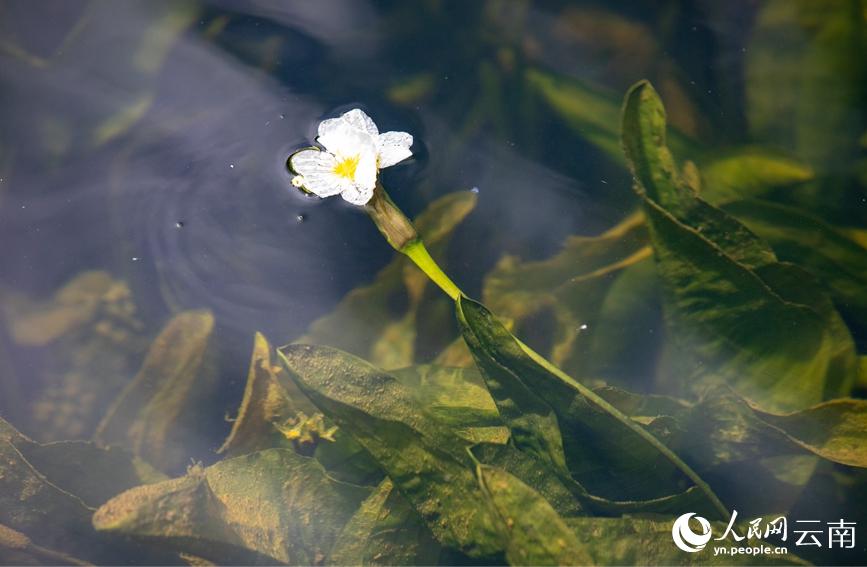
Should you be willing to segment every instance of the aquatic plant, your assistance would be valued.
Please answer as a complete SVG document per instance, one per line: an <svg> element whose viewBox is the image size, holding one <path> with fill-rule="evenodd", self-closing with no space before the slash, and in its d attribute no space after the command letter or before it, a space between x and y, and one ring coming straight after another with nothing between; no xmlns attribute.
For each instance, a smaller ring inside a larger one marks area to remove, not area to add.
<svg viewBox="0 0 867 567"><path fill-rule="evenodd" d="M412 135L380 131L358 108L320 123L315 147L301 149L288 158L294 187L321 198L338 195L367 214L397 253L370 283L355 288L291 344L275 348L262 332L254 336L244 392L220 449L210 451L223 411L215 396L227 386L214 371L216 318L207 310L176 312L144 353L147 334L128 287L102 271L74 280L49 300L7 299L10 340L45 353L51 378L34 420L48 437L35 441L0 419L0 558L9 563L142 563L429 564L800 564L825 557L791 544L787 556L717 556L698 539L685 538L693 553L677 548L672 530L697 525L718 535L729 529L744 535L742 546L762 544L778 518L814 520L811 511L826 508L863 523L867 472L867 412L863 329L867 328L867 253L863 228L839 220L846 205L822 196L857 182L862 135L833 112L834 131L808 132L815 124L792 125L784 99L768 98L752 82L746 87L755 128L795 140L792 154L765 146L708 141L698 134L725 121L680 103L669 118L661 100L682 100L683 84L636 82L623 99L527 60L510 47L496 45L495 59L479 64L483 88L472 97L467 130L478 130L486 119L499 136L531 136L526 121L503 124L505 116L533 110L530 104L505 104L518 91L557 118L556 123L632 179L631 208L597 236L569 236L559 251L543 259L505 255L483 276L478 302L462 290L446 251L474 247L457 228L476 207L479 193L464 191L440 196L412 221L390 198L379 172L412 156ZM672 63L650 33L613 18L597 17L601 29L642 44L641 57ZM390 89L392 102L407 105L437 88L431 71ZM808 29L817 36L806 63L835 58L825 26L844 30L807 11ZM776 68L777 58L759 55L750 70L759 83ZM811 89L796 107L807 117L821 112L821 98ZM787 21L771 1L758 23L775 28ZM116 374L110 382L87 381L108 359ZM96 393L72 408L80 383ZM91 441L62 441L67 430Z"/></svg>

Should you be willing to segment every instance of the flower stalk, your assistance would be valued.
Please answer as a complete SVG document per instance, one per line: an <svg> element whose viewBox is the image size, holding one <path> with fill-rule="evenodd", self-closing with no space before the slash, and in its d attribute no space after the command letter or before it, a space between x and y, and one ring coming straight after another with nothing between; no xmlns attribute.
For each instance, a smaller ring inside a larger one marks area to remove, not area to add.
<svg viewBox="0 0 867 567"><path fill-rule="evenodd" d="M453 282L430 255L413 224L395 204L390 198L382 185L378 181L373 196L365 208L380 232L389 244L397 251L407 256L435 283L450 297L454 300L458 299L463 294L459 287Z"/></svg>

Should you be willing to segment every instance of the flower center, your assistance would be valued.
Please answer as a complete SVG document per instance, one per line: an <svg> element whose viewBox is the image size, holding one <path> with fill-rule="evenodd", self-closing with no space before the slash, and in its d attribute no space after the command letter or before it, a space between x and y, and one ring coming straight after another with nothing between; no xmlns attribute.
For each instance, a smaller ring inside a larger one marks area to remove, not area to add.
<svg viewBox="0 0 867 567"><path fill-rule="evenodd" d="M351 157L340 160L335 166L333 171L337 175L351 180L354 179L357 167L360 160L360 155L356 155Z"/></svg>

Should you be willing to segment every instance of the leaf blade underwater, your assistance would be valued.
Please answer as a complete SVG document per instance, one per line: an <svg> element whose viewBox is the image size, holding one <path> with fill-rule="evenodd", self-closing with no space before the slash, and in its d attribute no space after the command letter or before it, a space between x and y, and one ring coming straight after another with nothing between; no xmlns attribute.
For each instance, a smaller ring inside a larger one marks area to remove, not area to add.
<svg viewBox="0 0 867 567"><path fill-rule="evenodd" d="M625 96L623 115L623 144L649 224L659 273L665 292L665 305L683 374L694 384L725 380L740 393L772 411L792 411L814 404L825 397L846 394L854 379L855 363L853 341L821 289L808 275L795 266L778 262L771 248L734 218L700 199L684 181L665 142L665 112L660 99L648 82L639 82Z"/></svg>
<svg viewBox="0 0 867 567"><path fill-rule="evenodd" d="M99 508L92 520L97 530L163 542L167 546L220 562L246 562L277 561L293 564L320 564L334 544L342 528L369 493L369 489L333 480L317 461L285 449L269 449L219 462L207 468L191 470L186 476L129 490L117 496Z"/></svg>
<svg viewBox="0 0 867 567"><path fill-rule="evenodd" d="M474 474L472 460L466 451L467 443L445 426L425 414L410 392L398 379L354 356L335 349L305 345L287 345L278 350L289 375L320 410L347 432L373 456L395 484L414 506L442 545L455 548L471 556L490 556L504 551L502 526L487 503Z"/></svg>
<svg viewBox="0 0 867 567"><path fill-rule="evenodd" d="M724 517L728 512L705 482L665 445L599 396L550 365L522 344L498 322L483 305L461 296L456 303L457 315L466 341L486 378L488 372L498 372L496 380L515 384L515 389L532 392L554 412L560 429L566 432L561 436L569 471L591 493L605 498L614 494L631 496L637 500L667 497L688 489L687 478L695 484L705 496L708 509ZM557 446L540 443L537 439L550 439L555 433L549 430L537 438L535 453L542 459L556 466L559 457ZM637 483L636 495L629 494L627 482ZM611 451L612 445L620 450Z"/></svg>
<svg viewBox="0 0 867 567"><path fill-rule="evenodd" d="M437 563L440 547L412 506L387 477L363 503L343 529L328 559L330 565L431 565Z"/></svg>

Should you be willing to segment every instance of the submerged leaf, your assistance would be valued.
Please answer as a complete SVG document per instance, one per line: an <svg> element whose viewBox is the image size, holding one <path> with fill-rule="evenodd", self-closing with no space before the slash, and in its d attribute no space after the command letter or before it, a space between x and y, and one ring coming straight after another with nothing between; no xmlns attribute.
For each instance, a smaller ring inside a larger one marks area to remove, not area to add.
<svg viewBox="0 0 867 567"><path fill-rule="evenodd" d="M525 346L520 343L480 304L466 298L457 300L457 314L465 338L487 381L510 386L513 391L533 392L532 405L541 411L547 406L556 416L555 421L540 422L528 429L524 446L545 462L557 468L560 448L551 440L562 431L562 446L569 472L588 492L602 498L596 500L600 507L611 500L650 500L669 497L687 490L690 480L698 485L704 495L709 513L726 514L725 509L701 479L661 442L599 396L530 353ZM524 404L524 398L500 398L493 392L498 403ZM526 406L518 406L512 410L516 412Z"/></svg>
<svg viewBox="0 0 867 567"><path fill-rule="evenodd" d="M88 506L97 507L122 491L141 484L165 480L165 476L149 467L146 463L136 462L132 455L118 447L102 448L91 442L75 441L68 441L40 444L28 440L16 441L15 446L33 467L55 486L78 497Z"/></svg>
<svg viewBox="0 0 867 567"><path fill-rule="evenodd" d="M39 544L50 548L75 552L86 550L89 543L93 543L89 522L92 511L80 498L59 488L47 480L22 454L15 445L27 442L29 440L0 418L0 524L24 533Z"/></svg>
<svg viewBox="0 0 867 567"><path fill-rule="evenodd" d="M128 447L139 457L165 471L181 470L194 455L201 451L203 443L198 414L202 411L202 400L207 398L214 386L212 376L202 364L214 324L212 313L205 311L190 311L178 315L166 326L154 342L138 374L127 386L99 425L95 437L98 442Z"/></svg>
<svg viewBox="0 0 867 567"><path fill-rule="evenodd" d="M802 408L828 397L848 393L854 378L855 359L852 340L834 308L813 279L795 266L778 262L770 248L734 218L701 200L683 181L665 144L665 114L660 100L649 84L641 81L627 93L623 114L623 143L649 223L659 272L666 294L666 309L675 343L674 357L693 384L724 379L743 395L772 410L789 411Z"/></svg>
<svg viewBox="0 0 867 567"><path fill-rule="evenodd" d="M798 264L809 271L827 285L836 304L847 321L858 330L867 330L867 296L863 292L867 285L867 249L845 233L836 229L810 213L788 206L760 200L746 200L728 204L724 210L734 215L750 229L769 242L778 256L783 260Z"/></svg>
<svg viewBox="0 0 867 567"><path fill-rule="evenodd" d="M119 490L143 481L128 457L117 450L106 451L84 442L65 442L40 445L21 434L5 421L0 418L0 556L10 563L21 561L26 557L40 558L41 563L65 563L80 564L83 560L112 565L133 552L125 543L103 537L94 531L91 522L93 510L88 504L101 502L111 490ZM134 550L144 563L163 563L169 560L161 550ZM15 548L15 553L6 554L3 546Z"/></svg>
<svg viewBox="0 0 867 567"><path fill-rule="evenodd" d="M788 186L811 180L814 176L812 169L794 158L759 147L748 147L734 149L702 159L699 164L704 184L701 193L702 197L714 204L725 203L741 199L757 197L777 187Z"/></svg>
<svg viewBox="0 0 867 567"><path fill-rule="evenodd" d="M284 449L270 449L220 462L204 469L192 470L187 476L133 489L119 495L99 508L93 518L93 525L101 531L160 541L166 546L222 563L238 561L244 563L277 561L292 564L321 564L337 539L340 531L369 492L367 489L332 480L316 461Z"/></svg>
<svg viewBox="0 0 867 567"><path fill-rule="evenodd" d="M307 411L312 414L315 409L306 399L290 398L289 394L278 379L277 374L283 370L271 357L271 346L262 333L256 333L247 381L242 401L231 431L224 443L218 451L230 457L270 448L281 447L290 448L291 444L276 426L295 416L300 411Z"/></svg>
<svg viewBox="0 0 867 567"><path fill-rule="evenodd" d="M440 548L419 516L409 503L394 486L387 477L363 503L343 529L328 559L330 565L431 565L437 562Z"/></svg>
<svg viewBox="0 0 867 567"><path fill-rule="evenodd" d="M798 412L779 415L756 410L764 421L782 430L801 447L821 457L839 463L856 467L867 467L867 400L839 399L825 402Z"/></svg>
<svg viewBox="0 0 867 567"><path fill-rule="evenodd" d="M424 411L407 387L396 378L349 354L331 348L289 344L279 350L290 376L321 411L347 432L374 457L398 488L410 501L440 542L472 556L489 556L504 551L503 528L488 505L475 477L471 458L466 449L468 443Z"/></svg>
<svg viewBox="0 0 867 567"><path fill-rule="evenodd" d="M430 365L418 365L392 371L392 375L399 379L410 391L419 404L424 407L426 412L450 427L459 436L473 443L482 442L505 443L509 438L509 429L504 426L496 405L481 376L475 368L459 368Z"/></svg>
<svg viewBox="0 0 867 567"><path fill-rule="evenodd" d="M619 121L620 109L616 95L605 91L576 79L560 76L538 69L530 69L526 73L526 83L535 91L581 136L585 138L617 162L623 162L623 156L620 144L620 132L616 125ZM672 133L678 149L686 154L694 149L696 143L677 133Z"/></svg>
<svg viewBox="0 0 867 567"><path fill-rule="evenodd" d="M486 494L508 530L505 555L509 565L590 565L592 561L582 544L547 501L534 490L506 471L480 464L477 473Z"/></svg>
<svg viewBox="0 0 867 567"><path fill-rule="evenodd" d="M57 564L68 565L92 565L90 563L77 559L69 555L34 544L26 535L22 533L0 524L0 556L4 564L29 565Z"/></svg>

